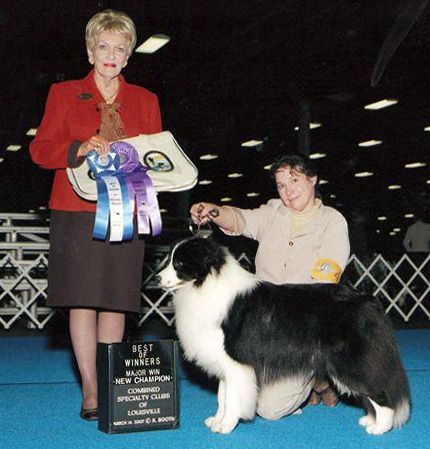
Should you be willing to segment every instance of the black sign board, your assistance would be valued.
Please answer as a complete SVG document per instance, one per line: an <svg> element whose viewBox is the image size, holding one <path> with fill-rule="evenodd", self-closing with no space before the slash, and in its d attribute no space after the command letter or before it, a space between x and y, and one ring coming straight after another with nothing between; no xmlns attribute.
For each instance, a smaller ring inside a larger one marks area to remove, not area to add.
<svg viewBox="0 0 430 449"><path fill-rule="evenodd" d="M116 433L175 428L179 426L179 415L177 381L177 342L172 340L155 340L154 341L128 342L108 344L99 343L97 350L98 390L98 429L107 433Z"/></svg>

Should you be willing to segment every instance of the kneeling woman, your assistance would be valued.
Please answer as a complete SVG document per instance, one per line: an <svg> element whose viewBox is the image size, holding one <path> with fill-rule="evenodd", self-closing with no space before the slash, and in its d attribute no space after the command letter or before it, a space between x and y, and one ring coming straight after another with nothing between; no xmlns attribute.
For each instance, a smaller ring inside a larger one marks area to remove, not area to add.
<svg viewBox="0 0 430 449"><path fill-rule="evenodd" d="M317 174L310 161L299 155L285 155L274 163L271 168L279 196L256 209L248 210L202 202L194 204L190 211L193 221L198 224L204 224L211 221L217 225L226 233L232 235L242 235L257 240L259 244L255 261L257 275L260 279L278 284L289 283L293 284L326 282L337 283L347 263L350 249L346 219L336 210L323 204L315 195L315 187L317 180ZM272 385L263 386L259 393L257 414L269 419L275 419L294 412L307 400L310 394L309 403L318 404L321 392L324 405L335 406L338 398L326 381L316 381L312 377L304 385L301 381L295 384L290 380ZM312 386L314 390L311 395Z"/></svg>

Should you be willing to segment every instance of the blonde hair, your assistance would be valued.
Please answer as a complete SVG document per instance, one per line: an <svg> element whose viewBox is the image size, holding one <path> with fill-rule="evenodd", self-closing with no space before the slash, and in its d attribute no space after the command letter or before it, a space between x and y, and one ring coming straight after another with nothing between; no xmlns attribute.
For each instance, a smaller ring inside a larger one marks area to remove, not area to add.
<svg viewBox="0 0 430 449"><path fill-rule="evenodd" d="M129 40L130 44L128 50L128 55L131 54L136 44L136 28L131 18L121 11L117 11L110 9L108 9L95 14L88 22L86 28L85 36L87 48L92 49L99 34L105 31L111 32L115 34L121 34Z"/></svg>

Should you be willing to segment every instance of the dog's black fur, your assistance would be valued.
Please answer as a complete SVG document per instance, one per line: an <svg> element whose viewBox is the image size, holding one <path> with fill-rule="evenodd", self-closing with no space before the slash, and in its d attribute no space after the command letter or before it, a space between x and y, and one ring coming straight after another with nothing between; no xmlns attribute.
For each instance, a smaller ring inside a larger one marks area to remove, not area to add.
<svg viewBox="0 0 430 449"><path fill-rule="evenodd" d="M313 369L317 378L335 378L351 390L372 398L381 405L395 408L404 397L408 397L408 386L391 328L379 304L373 297L361 294L347 286L330 284L298 285L276 285L262 283L253 290L252 295L238 295L222 324L225 337L225 349L230 356L241 363L254 366L259 383L268 383L281 377L294 375L305 367Z"/></svg>

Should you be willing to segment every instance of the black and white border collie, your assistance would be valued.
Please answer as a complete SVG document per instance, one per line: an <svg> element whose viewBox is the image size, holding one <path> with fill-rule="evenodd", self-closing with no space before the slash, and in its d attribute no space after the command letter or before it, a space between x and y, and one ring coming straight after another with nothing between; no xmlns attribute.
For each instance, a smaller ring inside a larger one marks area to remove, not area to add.
<svg viewBox="0 0 430 449"><path fill-rule="evenodd" d="M181 242L173 248L167 266L159 274L159 281L163 288L173 291L177 332L186 358L199 366L209 374L219 379L218 398L218 409L215 415L206 419L205 423L213 432L230 433L241 419L249 420L255 417L259 386L287 377L308 376L330 379L340 393L362 398L366 414L359 421L369 434L381 434L406 423L410 414L410 399L408 383L390 324L376 299L344 285L324 284L302 285L276 285L261 281L242 267L227 250L208 239L192 238Z"/></svg>

